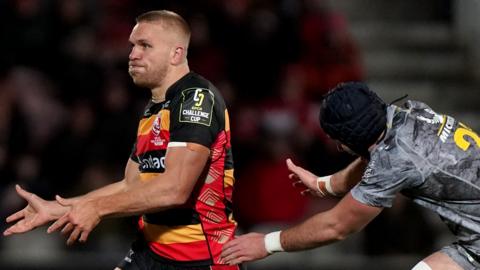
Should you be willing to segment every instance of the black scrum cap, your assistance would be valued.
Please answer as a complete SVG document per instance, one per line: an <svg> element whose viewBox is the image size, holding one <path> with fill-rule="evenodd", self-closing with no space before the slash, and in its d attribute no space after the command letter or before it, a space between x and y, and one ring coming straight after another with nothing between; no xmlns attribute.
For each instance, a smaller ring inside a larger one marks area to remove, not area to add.
<svg viewBox="0 0 480 270"><path fill-rule="evenodd" d="M375 143L386 127L386 105L374 92L370 90L366 84L358 82L347 82L338 85L327 93L322 102L320 114L320 124L322 128L332 139L336 139L362 157L369 158L369 153L368 148Z"/></svg>

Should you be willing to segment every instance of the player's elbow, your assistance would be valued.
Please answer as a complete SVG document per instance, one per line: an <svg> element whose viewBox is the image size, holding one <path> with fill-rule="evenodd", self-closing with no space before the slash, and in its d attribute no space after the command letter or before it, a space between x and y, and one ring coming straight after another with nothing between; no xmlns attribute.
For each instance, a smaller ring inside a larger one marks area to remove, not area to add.
<svg viewBox="0 0 480 270"><path fill-rule="evenodd" d="M330 236L328 238L332 240L334 242L341 241L345 240L348 236L349 234L344 231L335 229L336 228L332 228L329 233Z"/></svg>
<svg viewBox="0 0 480 270"><path fill-rule="evenodd" d="M154 209L167 207L168 208L173 208L181 206L185 204L188 200L189 196L185 194L179 186L173 183L171 184L164 183L163 185L159 185L161 188L153 187L150 191L151 196L147 196L144 198L148 201L145 203Z"/></svg>
<svg viewBox="0 0 480 270"><path fill-rule="evenodd" d="M181 206L187 203L188 200L190 196L189 192L188 192L181 188L177 186L172 188L170 194L169 198L169 202L170 206L174 207Z"/></svg>

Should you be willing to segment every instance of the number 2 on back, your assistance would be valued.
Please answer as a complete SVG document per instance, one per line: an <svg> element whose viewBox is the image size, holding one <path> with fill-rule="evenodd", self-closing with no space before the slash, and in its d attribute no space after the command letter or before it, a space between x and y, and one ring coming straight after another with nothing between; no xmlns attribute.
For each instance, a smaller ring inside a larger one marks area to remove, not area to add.
<svg viewBox="0 0 480 270"><path fill-rule="evenodd" d="M477 147L480 147L480 138L476 133L466 126L464 124L460 123L460 127L457 128L454 134L454 140L457 146L463 150L464 151L468 151L466 150L470 147L471 143L465 139L465 136L472 138L475 142Z"/></svg>

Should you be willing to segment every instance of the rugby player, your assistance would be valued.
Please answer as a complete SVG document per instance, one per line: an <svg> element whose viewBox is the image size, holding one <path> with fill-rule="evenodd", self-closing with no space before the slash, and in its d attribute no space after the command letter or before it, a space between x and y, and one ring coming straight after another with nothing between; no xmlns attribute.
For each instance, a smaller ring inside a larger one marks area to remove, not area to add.
<svg viewBox="0 0 480 270"><path fill-rule="evenodd" d="M116 269L176 269L235 270L240 266L225 265L220 256L223 245L233 237L237 225L232 216L233 164L230 140L230 127L228 113L223 99L217 89L207 80L189 69L187 56L190 34L189 26L177 13L162 10L148 12L139 16L129 38L132 47L129 57L129 73L136 85L151 89L152 98L146 107L139 123L136 142L126 166L124 179L76 198L65 199L57 196L56 201L46 201L16 186L18 194L28 202L27 207L7 218L7 222L17 222L4 232L4 236L25 232L53 220L57 220L49 227L48 232L59 230L68 236L67 244L86 241L89 234L103 218L133 215L141 215L138 224L141 235Z"/></svg>
<svg viewBox="0 0 480 270"><path fill-rule="evenodd" d="M441 270L480 269L480 137L466 125L450 116L437 113L424 103L410 100L401 107L386 104L363 83L357 82L341 83L327 94L321 103L320 124L324 131L333 139L338 141L344 150L355 153L360 157L344 169L330 176L319 177L287 160L287 166L292 173L290 177L306 186L308 192L319 196L334 195L345 195L333 209L315 215L300 224L285 230L266 234L252 233L240 236L225 245L222 255L226 262L234 264L261 259L275 252L304 250L322 246L345 239L349 235L361 230L386 207L391 207L396 194L401 193L416 203L437 213L456 237L456 241L434 252L414 266L412 270Z"/></svg>

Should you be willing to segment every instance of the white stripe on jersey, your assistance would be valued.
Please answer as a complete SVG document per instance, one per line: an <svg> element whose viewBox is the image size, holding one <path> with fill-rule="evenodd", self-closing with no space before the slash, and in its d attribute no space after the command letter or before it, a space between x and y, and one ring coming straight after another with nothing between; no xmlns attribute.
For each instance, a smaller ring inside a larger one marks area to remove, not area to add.
<svg viewBox="0 0 480 270"><path fill-rule="evenodd" d="M169 142L167 147L186 147L187 145L187 143L185 142Z"/></svg>

